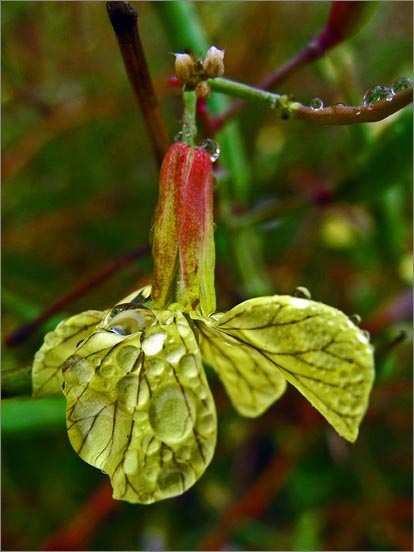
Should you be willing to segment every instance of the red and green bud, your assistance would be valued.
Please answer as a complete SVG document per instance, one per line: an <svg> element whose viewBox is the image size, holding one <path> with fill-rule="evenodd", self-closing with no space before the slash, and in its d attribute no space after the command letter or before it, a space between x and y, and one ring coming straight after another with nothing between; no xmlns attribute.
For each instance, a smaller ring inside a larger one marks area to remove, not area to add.
<svg viewBox="0 0 414 552"><path fill-rule="evenodd" d="M161 309L176 301L190 312L195 312L205 316L215 311L214 269L215 261L213 207L213 182L212 163L208 154L204 149L190 146L183 142L177 142L170 147L164 159L160 173L159 199L155 214L152 247L154 262L154 272L152 294L155 306Z"/></svg>

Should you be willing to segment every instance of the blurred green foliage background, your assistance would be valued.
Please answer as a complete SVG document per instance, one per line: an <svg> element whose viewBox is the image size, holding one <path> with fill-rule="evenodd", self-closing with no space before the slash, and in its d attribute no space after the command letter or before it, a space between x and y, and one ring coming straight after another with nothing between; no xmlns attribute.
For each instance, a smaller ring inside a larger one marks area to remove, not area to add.
<svg viewBox="0 0 414 552"><path fill-rule="evenodd" d="M267 550L409 550L412 545L412 327L411 323L412 247L412 110L411 106L381 122L351 127L318 127L299 121L282 121L261 107L250 105L237 116L247 169L244 176L247 205L238 205L236 198L217 188L217 288L219 308L226 308L255 291L249 271L269 293L291 293L299 284L311 289L313 298L361 316L376 348L376 384L357 444L351 446L339 438L292 387L261 419L243 420L233 410L217 378L208 372L219 415L219 435L216 455L202 479L183 496L150 506L118 503L107 518L91 528L79 550L185 550L198 549ZM147 242L157 195L157 169L103 2L2 2L2 335L30 320L115 258ZM66 437L63 399L14 398L2 400L2 549L7 550L41 549L56 531L76 516L107 477L78 459ZM253 85L296 53L325 26L330 2L194 2L187 21L171 21L167 2L138 2L140 35L172 140L178 131L181 113L179 90L167 85L174 68L171 52L189 47L177 29L199 23L213 45L225 49L226 77ZM359 105L366 89L375 84L387 84L412 72L412 2L381 2L362 30L315 63L304 68L275 89L307 104L317 95L328 105L338 102ZM19 347L3 348L3 371L30 363L45 331L65 316L82 310L107 308L134 289L150 281L152 263L148 255L121 269L86 295L77 298ZM244 267L242 232L227 224L227 208L255 216L252 228L257 265ZM403 330L408 337L396 347L389 346ZM233 174L224 173L231 191Z"/></svg>

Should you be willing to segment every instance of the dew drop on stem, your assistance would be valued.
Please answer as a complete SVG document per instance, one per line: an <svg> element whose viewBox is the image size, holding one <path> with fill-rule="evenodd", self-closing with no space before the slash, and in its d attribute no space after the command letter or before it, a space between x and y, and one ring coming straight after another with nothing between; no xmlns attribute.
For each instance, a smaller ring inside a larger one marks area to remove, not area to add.
<svg viewBox="0 0 414 552"><path fill-rule="evenodd" d="M366 91L363 98L363 102L364 106L366 106L377 102L383 100L391 101L393 99L393 95L391 90L388 86L376 85Z"/></svg>
<svg viewBox="0 0 414 552"><path fill-rule="evenodd" d="M391 89L393 94L396 94L401 91L412 87L413 83L411 79L404 77L399 77L401 78L397 78L393 83Z"/></svg>
<svg viewBox="0 0 414 552"><path fill-rule="evenodd" d="M310 101L310 105L311 109L317 111L323 109L324 105L323 100L319 98L314 98Z"/></svg>

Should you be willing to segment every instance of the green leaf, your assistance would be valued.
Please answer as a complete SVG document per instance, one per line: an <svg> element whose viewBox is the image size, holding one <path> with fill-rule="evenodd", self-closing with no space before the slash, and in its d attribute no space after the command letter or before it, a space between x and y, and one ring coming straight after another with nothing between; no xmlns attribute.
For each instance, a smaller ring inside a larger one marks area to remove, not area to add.
<svg viewBox="0 0 414 552"><path fill-rule="evenodd" d="M109 315L100 329L91 335L66 362L63 368L64 389L67 399L67 427L71 444L82 459L110 475L115 498L135 503L149 503L181 494L199 479L212 458L216 439L216 417L215 406L204 373L199 349L192 330L183 314L172 310L156 312L140 307L125 306L125 312L115 310L114 316ZM131 326L134 317L139 327L128 336L113 332Z"/></svg>
<svg viewBox="0 0 414 552"><path fill-rule="evenodd" d="M359 425L367 408L369 395L374 378L373 351L365 334L341 311L317 302L289 296L274 296L253 299L245 301L211 323L212 329L231 338L245 348L249 346L258 359L258 352L273 364L273 368L300 391L327 420L341 436L352 442L357 438ZM241 362L237 368L248 386L251 374ZM232 400L237 404L236 386L232 392ZM240 405L245 402L244 394L240 394ZM263 380L262 392L266 393L266 385ZM268 371L268 364L263 363L263 370Z"/></svg>
<svg viewBox="0 0 414 552"><path fill-rule="evenodd" d="M200 346L203 358L218 374L236 410L242 415L248 417L255 417L261 414L282 395L286 387L286 379L274 367L273 362L267 359L262 352L225 333L216 327L209 324L205 321L198 321L197 326L200 332ZM219 319L222 315L216 315L210 320Z"/></svg>
<svg viewBox="0 0 414 552"><path fill-rule="evenodd" d="M75 351L77 344L93 332L97 324L102 320L106 313L94 310L90 310L73 316L61 322L53 331L49 332L45 335L43 344L39 350L35 355L32 371L33 389L33 396L37 398L60 393L63 381L61 370L62 363Z"/></svg>

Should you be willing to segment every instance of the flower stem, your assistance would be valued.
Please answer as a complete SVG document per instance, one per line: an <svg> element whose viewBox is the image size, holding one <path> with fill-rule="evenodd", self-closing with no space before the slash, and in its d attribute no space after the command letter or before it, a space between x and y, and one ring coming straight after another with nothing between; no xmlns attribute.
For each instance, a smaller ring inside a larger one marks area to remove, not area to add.
<svg viewBox="0 0 414 552"><path fill-rule="evenodd" d="M250 101L263 104L271 109L275 108L278 100L281 96L278 94L273 93L257 88L224 78L209 79L209 84L212 90Z"/></svg>
<svg viewBox="0 0 414 552"><path fill-rule="evenodd" d="M195 139L197 134L196 121L196 108L197 100L195 91L188 91L183 88L183 104L184 108L183 117L182 133L183 141L192 147L196 146L195 145Z"/></svg>

